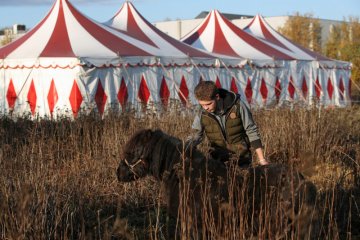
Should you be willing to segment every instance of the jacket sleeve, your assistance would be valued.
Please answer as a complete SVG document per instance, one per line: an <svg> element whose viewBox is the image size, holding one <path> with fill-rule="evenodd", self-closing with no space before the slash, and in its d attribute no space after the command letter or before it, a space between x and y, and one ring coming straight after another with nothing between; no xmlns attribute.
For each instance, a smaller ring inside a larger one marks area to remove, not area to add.
<svg viewBox="0 0 360 240"><path fill-rule="evenodd" d="M204 137L204 128L202 127L200 117L201 119L201 115L196 115L193 122L191 134L187 137L186 142L186 146L192 145L194 147L201 143Z"/></svg>
<svg viewBox="0 0 360 240"><path fill-rule="evenodd" d="M239 112L242 119L243 125L244 128L248 137L252 148L256 149L262 147L261 137L260 136L257 126L254 121L250 110L246 104L241 100L239 102Z"/></svg>

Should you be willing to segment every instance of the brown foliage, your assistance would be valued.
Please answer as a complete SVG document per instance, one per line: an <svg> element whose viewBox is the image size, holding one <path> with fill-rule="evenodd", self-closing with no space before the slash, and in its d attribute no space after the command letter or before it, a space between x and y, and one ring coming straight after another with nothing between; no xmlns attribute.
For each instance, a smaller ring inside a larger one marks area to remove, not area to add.
<svg viewBox="0 0 360 240"><path fill-rule="evenodd" d="M132 115L110 116L100 119L93 117L85 117L72 121L65 119L54 122L21 120L15 121L3 117L0 121L0 170L0 239L127 239L131 238L144 239L155 239L163 238L166 224L166 217L163 206L164 202L159 193L159 185L151 178L146 178L140 181L125 184L117 183L115 172L123 145L139 127L159 128L183 140L189 134L193 116L179 112L157 118L150 115L143 118L137 118ZM320 217L322 226L321 232L322 239L344 239L360 235L357 227L360 223L358 204L360 200L359 186L360 142L360 111L358 107L339 109L278 109L257 111L253 113L263 137L267 157L273 162L299 166L303 163L302 158L305 154L310 162L303 167L308 168L309 177L316 185L319 192L318 202L321 210ZM229 230L227 236L216 236L231 239L236 237ZM192 232L184 232L182 236L189 236ZM200 149L206 150L207 146L203 144ZM237 240L246 236L236 236ZM176 225L176 221L169 224Z"/></svg>
<svg viewBox="0 0 360 240"><path fill-rule="evenodd" d="M317 214L315 210L316 188L311 182L305 180L302 174L285 164L270 164L266 166L258 166L246 168L239 168L237 162L231 160L226 165L222 162L205 156L195 148L186 148L179 139L168 135L159 130L143 129L134 134L126 144L117 171L118 181L123 182L135 181L149 175L161 182L164 189L162 195L167 207L167 212L180 222L180 230L189 229L191 233L199 232L199 236L224 236L229 232L233 232L247 236L259 236L270 238L288 234L287 229L293 228L298 236L304 238L308 235L309 227L315 223ZM271 220L262 227L262 234L258 235L259 228L264 220L260 218L248 216L266 214ZM224 224L226 222L239 222L245 222L248 227L241 228ZM185 210L187 214L180 214ZM237 214L241 212L246 214Z"/></svg>

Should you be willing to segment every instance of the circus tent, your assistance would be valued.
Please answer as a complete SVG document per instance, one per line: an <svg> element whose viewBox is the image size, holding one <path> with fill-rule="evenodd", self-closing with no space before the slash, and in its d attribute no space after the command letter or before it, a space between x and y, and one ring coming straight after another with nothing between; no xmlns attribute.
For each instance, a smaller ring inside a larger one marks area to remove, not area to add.
<svg viewBox="0 0 360 240"><path fill-rule="evenodd" d="M329 61L330 59L317 53L305 48L300 46L289 40L279 33L272 28L265 20L262 16L258 14L251 21L243 30L256 36L267 41L292 52L294 57L299 60L325 60Z"/></svg>
<svg viewBox="0 0 360 240"><path fill-rule="evenodd" d="M297 72L299 67L293 67L296 57L292 51L266 39L257 38L253 35L237 29L228 21L222 17L223 21L206 20L216 26L215 30L226 29L212 38L204 27L200 28L200 32L207 33L207 39L215 41L215 49L200 49L192 47L168 36L151 25L130 3L126 2L116 15L104 24L99 23L85 16L66 0L55 0L54 5L44 19L22 37L0 49L0 113L15 116L29 115L33 118L40 117L56 118L63 115L75 117L80 113L98 112L101 116L109 109L122 111L126 108L142 109L152 107L156 109L166 107L174 100L184 106L196 102L192 90L201 79L210 79L215 81L217 85L241 93L252 105L265 106L298 99L300 95L294 83L295 75L289 74L289 70ZM346 94L348 83L342 79L334 89L334 96L341 90ZM224 41L236 35L241 37L234 42ZM240 51L232 45L240 43ZM199 47L199 41L194 41L193 46ZM302 64L303 68L310 68L307 64ZM330 93L331 85L327 84ZM318 87L315 92L321 92Z"/></svg>
<svg viewBox="0 0 360 240"><path fill-rule="evenodd" d="M267 68L254 68L242 75L238 76L241 87L240 93L247 98L249 103L258 105L289 104L297 103L304 104L311 104L315 102L325 105L332 105L343 106L349 104L348 92L346 89L348 85L349 69L349 64L343 62L331 60L309 50L284 41L278 37L268 34L272 29L268 28L264 32L264 26L258 23L256 19L244 30L240 29L228 20L216 10L212 10L199 26L185 36L182 41L194 47L207 50L214 53L220 53L232 56L240 56L248 59L251 61L258 59L266 59L273 58L276 64ZM340 72L343 74L337 75L339 80L332 81L330 75L335 75Z"/></svg>
<svg viewBox="0 0 360 240"><path fill-rule="evenodd" d="M175 39L169 36L155 27L144 18L130 2L125 2L120 9L111 19L104 23L106 25L121 32L123 32L132 37L146 43L167 53L167 56L172 56L176 57L180 55L186 55L192 58L195 57L209 57L210 53L194 48Z"/></svg>
<svg viewBox="0 0 360 240"><path fill-rule="evenodd" d="M268 43L249 34L236 26L227 19L217 10L212 10L203 21L202 23L189 33L184 36L181 40L185 43L197 48L206 50L210 52L214 53L255 60L264 60L268 59L283 60L290 60L294 58L282 50L278 50L276 46L272 46Z"/></svg>
<svg viewBox="0 0 360 240"><path fill-rule="evenodd" d="M171 56L180 51L187 54L189 60L192 62L194 58L201 58L210 56L217 58L217 67L213 68L205 67L202 65L196 65L195 68L189 68L187 72L181 73L180 69L176 67L170 71L164 68L157 72L161 79L159 95L160 99L164 99L164 94L170 95L170 99L179 99L183 101L183 97L186 96L191 103L198 103L192 94L195 87L200 80L201 79L215 79L219 76L223 76L223 78L231 76L231 70L228 68L237 69L233 66L242 67L247 64L246 60L238 57L231 57L219 54L208 52L200 49L194 48L178 40L173 38L156 28L139 13L132 3L126 1L113 17L104 23L107 26L120 32L124 33L141 41L145 42L154 47L161 49ZM265 64L270 61L264 61L258 64ZM167 90L166 91L162 91L164 86ZM227 67L221 66L222 65L226 65Z"/></svg>
<svg viewBox="0 0 360 240"><path fill-rule="evenodd" d="M76 117L79 112L87 112L96 111L102 114L108 109L113 108L122 111L127 105L140 106L153 102L168 103L170 98L176 98L185 104L193 97L189 90L193 87L191 79L198 79L202 76L199 68L209 71L216 71L219 60L210 54L179 43L177 48L165 42L149 41L99 23L85 16L75 8L66 0L56 0L50 11L42 21L22 37L6 46L0 48L0 75L2 80L0 86L0 111L4 114L10 113L14 116L29 115L33 117L50 117L55 118L60 115L68 115ZM180 77L178 84L166 80L168 72ZM231 64L241 64L241 59L231 60Z"/></svg>
<svg viewBox="0 0 360 240"><path fill-rule="evenodd" d="M294 53L294 57L298 60L312 60L313 68L313 76L311 79L308 74L304 73L302 75L298 75L300 85L298 87L302 89L308 88L307 85L310 86L310 96L315 97L321 101L329 104L340 105L346 105L350 103L350 89L351 63L330 59L317 53L303 47L291 41L272 28L265 20L262 16L258 14L252 20L244 29L246 31L253 34L258 37L277 45Z"/></svg>

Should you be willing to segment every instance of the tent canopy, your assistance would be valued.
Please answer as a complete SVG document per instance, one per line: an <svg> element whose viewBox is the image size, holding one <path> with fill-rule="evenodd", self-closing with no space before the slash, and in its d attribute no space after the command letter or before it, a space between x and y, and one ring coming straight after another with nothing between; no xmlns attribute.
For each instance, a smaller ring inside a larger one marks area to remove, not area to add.
<svg viewBox="0 0 360 240"><path fill-rule="evenodd" d="M278 46L288 50L292 52L294 57L299 60L330 60L330 59L317 53L303 47L302 47L288 39L272 28L265 20L261 15L257 14L247 26L243 30L256 36L272 43Z"/></svg>
<svg viewBox="0 0 360 240"><path fill-rule="evenodd" d="M6 46L0 49L0 57L10 59L23 58L41 58L45 57L60 58L67 58L72 57L79 58L83 57L92 58L111 58L119 56L152 56L151 47L149 51L147 45L122 33L114 34L105 27L86 17L77 10L66 0L57 0L45 18L30 31L20 38Z"/></svg>
<svg viewBox="0 0 360 240"><path fill-rule="evenodd" d="M214 64L216 57L210 53L193 48L169 37L165 34L153 27L143 18L136 11L131 4L125 3L122 9L113 19L114 26L108 26L97 22L85 16L79 11L67 0L56 0L48 14L32 29L23 36L15 41L1 48L0 49L0 59L4 59L0 65L3 67L24 67L57 65L61 64L61 67L71 67L77 64L88 64L97 66L112 65L118 65L124 62L134 65L141 64L149 65L156 64L161 60L165 65L177 63L182 64L189 64L191 56L199 59L193 61L197 64L200 62L210 66ZM114 29L120 21L124 23L129 23L128 31ZM123 16L125 13L128 17L128 21L123 22ZM149 31L153 33L150 38L143 34L149 35Z"/></svg>
<svg viewBox="0 0 360 240"><path fill-rule="evenodd" d="M216 10L212 10L203 21L200 25L181 39L184 42L194 47L206 50L214 53L256 60L290 60L294 59L291 55L287 54L286 51L275 45L273 45L251 35L236 26L224 17L221 13Z"/></svg>
<svg viewBox="0 0 360 240"><path fill-rule="evenodd" d="M288 39L284 36L272 28L261 15L257 14L247 26L243 30L247 32L252 34L257 37L263 39L284 49L290 51L292 56L297 60L314 60L318 61L321 67L328 68L332 68L336 67L343 68L350 68L350 63L342 61L334 60L326 57L320 54L303 47Z"/></svg>
<svg viewBox="0 0 360 240"><path fill-rule="evenodd" d="M131 2L125 2L120 9L111 19L104 23L106 25L139 40L159 49L163 52L165 52L167 56L178 57L192 57L211 58L215 57L210 53L194 48L175 39L171 37L159 30L146 20L135 8Z"/></svg>

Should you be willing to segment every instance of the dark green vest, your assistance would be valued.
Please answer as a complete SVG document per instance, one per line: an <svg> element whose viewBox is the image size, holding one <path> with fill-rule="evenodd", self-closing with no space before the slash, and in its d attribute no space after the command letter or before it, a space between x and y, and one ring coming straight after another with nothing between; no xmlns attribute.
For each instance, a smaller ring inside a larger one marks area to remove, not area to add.
<svg viewBox="0 0 360 240"><path fill-rule="evenodd" d="M220 124L216 118L211 114L207 112L203 111L201 118L201 123L204 128L206 136L214 147L222 147L227 148L235 152L241 152L249 150L249 141L244 128L240 114L238 108L240 107L238 102L226 113L225 128L225 132L222 131Z"/></svg>

